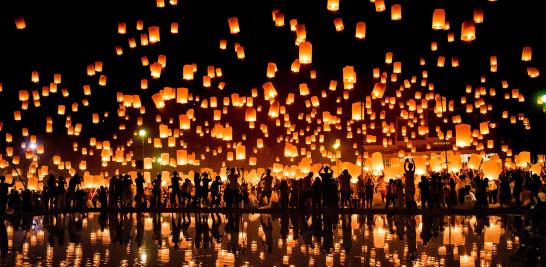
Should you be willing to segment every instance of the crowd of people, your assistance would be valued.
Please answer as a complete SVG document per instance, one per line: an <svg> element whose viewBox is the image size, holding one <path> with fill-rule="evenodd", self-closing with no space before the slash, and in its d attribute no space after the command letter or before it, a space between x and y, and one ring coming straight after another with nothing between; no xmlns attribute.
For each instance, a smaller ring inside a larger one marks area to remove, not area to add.
<svg viewBox="0 0 546 267"><path fill-rule="evenodd" d="M387 210L400 209L484 208L492 204L501 207L520 207L530 206L546 200L546 176L533 174L522 169L505 169L497 179L490 180L484 177L482 172L463 167L458 173L438 172L429 171L428 175L416 176L413 162L407 160L404 165L405 172L403 176L395 179L385 179L384 174L374 175L365 172L354 180L349 171L343 170L336 178L333 169L323 165L316 177L313 172L299 179L275 177L269 168L262 174L257 184L251 184L242 175L243 169L229 167L226 171L227 176L225 180L206 172L201 173L195 172L192 180L180 176L175 170L172 174L169 187L160 174L148 184L140 171L134 180L129 174L112 176L107 186L91 189L82 187L82 176L76 174L66 181L65 177L50 175L44 179L42 189L38 191L13 188L14 182L6 183L4 175L0 177L0 212L5 213L7 208L14 212L74 208L198 208L202 207L215 208L255 208L268 207L285 209L290 208L309 209L336 208L340 207L365 209L383 207Z"/></svg>

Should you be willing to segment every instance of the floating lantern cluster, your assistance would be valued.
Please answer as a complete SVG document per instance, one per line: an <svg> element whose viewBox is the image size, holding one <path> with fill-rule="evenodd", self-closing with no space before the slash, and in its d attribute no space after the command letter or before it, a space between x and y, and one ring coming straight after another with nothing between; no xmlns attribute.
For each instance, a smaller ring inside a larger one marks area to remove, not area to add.
<svg viewBox="0 0 546 267"><path fill-rule="evenodd" d="M336 77L321 76L320 66L314 64L320 56L312 44L321 45L309 32L318 31L277 9L272 9L273 26L295 42L289 43L296 56L285 65L264 61L265 73L262 84L256 84L248 93L238 90L223 73L222 63L210 64L187 62L175 65L177 55L157 43L185 38L176 34L185 26L175 21L149 24L143 20L118 22L114 52L123 60L138 54L143 70L135 80L139 91L118 90L112 100L104 91L116 77L107 70L108 62L96 61L87 65L83 72L90 78L81 86L84 94L75 94L63 83L60 72L48 78L44 70L31 70L29 83L21 87L14 99L21 105L0 121L0 135L6 139L6 152L34 186L50 171L62 171L71 174L84 171L85 186L95 187L104 184L108 176L136 168L138 160L142 160L148 181L152 170L166 172L183 167L190 173L212 167L240 165L252 167L244 172L250 180L256 180L263 168L272 168L275 175L300 177L309 171L317 171L322 163L337 162L335 169L348 169L354 177L362 171L383 172L388 176L397 177L403 172L401 165L406 157L414 157L418 173L424 173L428 166L433 170L447 169L456 171L462 164L461 153L473 153L468 164L470 168L483 169L485 176L495 179L503 166L529 167L531 160L527 152L516 155L508 145L501 146L498 126L531 129L530 118L522 111L506 110L499 103L522 103L527 99L516 83L483 75L477 83L469 80L465 88L459 88L460 99L446 97L441 84L435 83L433 75L439 69L464 67L464 55L444 50L443 44L457 43L464 46L480 37L476 31L488 22L483 19L491 6L474 9L473 17L465 18L460 27L460 40L456 40L451 11L438 7L432 11L432 30L440 34L429 41L432 61L424 56L416 62L403 61L404 55L390 51L386 52L384 62L374 62L371 68L348 65L340 69ZM243 39L246 20L230 15L223 35L217 36L220 50L232 51L239 60L254 56L245 54ZM338 12L344 6L341 0L327 0L326 9L338 33L352 27L357 44L367 42L367 27L379 27L362 21L352 21ZM377 0L369 7L379 13L390 10L390 22L398 26L406 6ZM540 69L531 65L533 58L531 46L522 47L521 59L528 78L540 76ZM61 140L65 135L71 137L72 155L57 155L54 139ZM35 150L24 149L24 158L17 152L19 145L27 142L33 136L46 141ZM30 131L28 125L35 122L31 115L47 111L43 131ZM488 63L488 72L497 72L501 56L489 55L483 59ZM100 110L89 104L98 101L112 101L115 110ZM109 136L95 137L93 131L111 126ZM298 78L287 84L283 83L285 69ZM16 29L26 29L24 17L16 17ZM150 48L129 54L123 52L140 46ZM166 79L171 70L177 73L177 81ZM8 169L7 159L0 157L0 168ZM168 9L164 1L157 0L157 9ZM137 131L146 128L148 135L139 137ZM320 86L313 80L324 81L328 87ZM433 142L445 144L447 152ZM491 152L497 157L484 157ZM335 140L337 152L331 148Z"/></svg>

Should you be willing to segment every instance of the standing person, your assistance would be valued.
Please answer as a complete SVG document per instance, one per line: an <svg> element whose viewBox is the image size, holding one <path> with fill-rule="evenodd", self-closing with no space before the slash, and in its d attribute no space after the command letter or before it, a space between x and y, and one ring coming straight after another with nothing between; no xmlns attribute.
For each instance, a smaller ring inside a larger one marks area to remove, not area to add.
<svg viewBox="0 0 546 267"><path fill-rule="evenodd" d="M268 205L270 205L272 192L273 181L273 177L271 174L271 170L267 168L266 172L261 175L261 179L260 180L263 184L263 189L261 195L260 194L259 205L261 206L265 205L263 201L263 200L266 196L268 200Z"/></svg>
<svg viewBox="0 0 546 267"><path fill-rule="evenodd" d="M182 207L182 196L180 187L180 183L181 179L179 175L178 176L178 172L174 171L172 176L171 179L171 186L169 186L172 190L171 189L170 200L170 207L173 208L175 207L175 203L177 203L178 208Z"/></svg>
<svg viewBox="0 0 546 267"><path fill-rule="evenodd" d="M54 208L55 206L56 197L57 197L55 192L56 192L57 183L56 179L54 175L50 174L48 177L47 184L48 188L47 193L49 196L47 206L47 210L50 210Z"/></svg>
<svg viewBox="0 0 546 267"><path fill-rule="evenodd" d="M194 175L194 198L192 206L195 205L197 208L199 205L200 201L202 197L201 177L201 175L199 172L195 172Z"/></svg>
<svg viewBox="0 0 546 267"><path fill-rule="evenodd" d="M510 184L508 178L503 174L501 174L500 179L500 193L499 191L500 197L500 206L503 207L503 205L510 205L512 196L511 195L510 188Z"/></svg>
<svg viewBox="0 0 546 267"><path fill-rule="evenodd" d="M358 179L356 186L356 189L358 197L358 208L365 207L365 183L361 174L360 176L359 174Z"/></svg>
<svg viewBox="0 0 546 267"><path fill-rule="evenodd" d="M58 178L57 189L56 188L57 196L57 207L60 208L64 208L66 192L66 181L64 177L63 176L59 176Z"/></svg>
<svg viewBox="0 0 546 267"><path fill-rule="evenodd" d="M156 179L152 182L152 202L151 206L155 208L161 208L161 188L162 184L161 175L160 173L157 173Z"/></svg>
<svg viewBox="0 0 546 267"><path fill-rule="evenodd" d="M144 177L139 171L137 174L137 178L135 179L136 189L136 197L135 195L136 206L140 208L144 202L144 206L146 206L144 199L144 184L145 182Z"/></svg>
<svg viewBox="0 0 546 267"><path fill-rule="evenodd" d="M465 187L465 180L466 176L463 174L459 176L456 186L457 190L458 202L459 205L463 205L465 201L466 190Z"/></svg>
<svg viewBox="0 0 546 267"><path fill-rule="evenodd" d="M192 199L191 195L191 191L192 187L191 180L186 178L181 188L181 202L179 203L179 207L188 207L191 203L191 199Z"/></svg>
<svg viewBox="0 0 546 267"><path fill-rule="evenodd" d="M334 202L337 194L337 189L334 184L332 180L333 174L333 170L324 164L319 171L318 173L321 178L322 184L322 198L323 202L322 206L327 207L333 207Z"/></svg>
<svg viewBox="0 0 546 267"><path fill-rule="evenodd" d="M448 208L451 208L457 205L458 201L457 196L457 192L456 188L457 186L455 180L452 178L450 178L449 181L449 191L448 204Z"/></svg>
<svg viewBox="0 0 546 267"><path fill-rule="evenodd" d="M429 209L431 208L430 191L430 184L426 176L421 176L421 180L418 185L420 190L421 200L421 208L424 210L427 203L428 201Z"/></svg>
<svg viewBox="0 0 546 267"><path fill-rule="evenodd" d="M396 206L398 209L402 209L404 206L405 199L404 196L404 186L401 179L396 179L395 182L395 192Z"/></svg>
<svg viewBox="0 0 546 267"><path fill-rule="evenodd" d="M345 169L339 177L341 193L341 206L344 207L350 207L351 203L351 179L352 177L349 173L347 169Z"/></svg>
<svg viewBox="0 0 546 267"><path fill-rule="evenodd" d="M321 182L320 177L316 177L312 185L313 197L312 202L313 208L318 209L316 208L320 209L322 204L321 201L321 194L322 186Z"/></svg>
<svg viewBox="0 0 546 267"><path fill-rule="evenodd" d="M220 188L222 184L220 176L216 176L214 181L212 183L210 188L211 196L211 208L214 207L219 208L220 206L220 202L221 198L220 193Z"/></svg>
<svg viewBox="0 0 546 267"><path fill-rule="evenodd" d="M133 195L132 186L133 182L131 176L128 174L127 173L124 177L123 182L123 207L131 207L132 205Z"/></svg>
<svg viewBox="0 0 546 267"><path fill-rule="evenodd" d="M282 179L280 185L280 201L282 210L285 211L288 209L289 199L289 188L288 184L287 179Z"/></svg>
<svg viewBox="0 0 546 267"><path fill-rule="evenodd" d="M386 199L385 210L388 210L389 207L392 202L393 210L395 207L395 194L394 181L393 179L389 179L389 181L387 185L386 186Z"/></svg>
<svg viewBox="0 0 546 267"><path fill-rule="evenodd" d="M108 206L108 199L107 195L106 188L103 187L105 186L100 186L98 198L100 205L102 210L106 210Z"/></svg>
<svg viewBox="0 0 546 267"><path fill-rule="evenodd" d="M202 175L202 200L203 204L206 208L207 204L208 206L209 184L212 180L212 176L208 173L204 172Z"/></svg>
<svg viewBox="0 0 546 267"><path fill-rule="evenodd" d="M489 181L489 203L492 204L496 204L498 199L498 189L499 183L498 179L493 179Z"/></svg>
<svg viewBox="0 0 546 267"><path fill-rule="evenodd" d="M117 198L116 193L115 186L117 177L115 175L111 177L109 183L109 192L108 190L109 196L109 207L113 208L114 207L116 206L116 202L115 202Z"/></svg>
<svg viewBox="0 0 546 267"><path fill-rule="evenodd" d="M307 176L305 176L302 180L302 191L303 207L306 208L310 208L312 207L311 203L312 191L312 186L313 172L309 172Z"/></svg>
<svg viewBox="0 0 546 267"><path fill-rule="evenodd" d="M407 158L404 163L404 168L405 174L404 172L405 184L405 198L406 206L407 208L411 208L416 207L415 200L415 182L414 184L415 176L415 165L414 161Z"/></svg>
<svg viewBox="0 0 546 267"><path fill-rule="evenodd" d="M1 175L3 176L0 176L0 214L5 214L6 212L6 207L8 200L8 196L9 188L15 185L15 179L12 178L12 182L9 184L5 182L5 176Z"/></svg>
<svg viewBox="0 0 546 267"><path fill-rule="evenodd" d="M374 191L375 185L373 181L372 177L368 177L367 181L366 182L365 190L366 204L366 208L370 209L372 208L372 204Z"/></svg>
<svg viewBox="0 0 546 267"><path fill-rule="evenodd" d="M115 181L115 187L116 193L115 191L116 199L115 203L116 207L122 208L123 206L124 188L124 184L123 179L124 179L123 175L119 175Z"/></svg>
<svg viewBox="0 0 546 267"><path fill-rule="evenodd" d="M79 175L77 174L76 174L70 178L68 186L68 207L71 208L72 206L72 201L77 199L76 192L76 190L77 186L81 184L81 179Z"/></svg>
<svg viewBox="0 0 546 267"><path fill-rule="evenodd" d="M239 205L239 186L238 182L240 175L238 169L231 167L228 176L230 193L231 201L230 199L230 204L235 204L236 209Z"/></svg>

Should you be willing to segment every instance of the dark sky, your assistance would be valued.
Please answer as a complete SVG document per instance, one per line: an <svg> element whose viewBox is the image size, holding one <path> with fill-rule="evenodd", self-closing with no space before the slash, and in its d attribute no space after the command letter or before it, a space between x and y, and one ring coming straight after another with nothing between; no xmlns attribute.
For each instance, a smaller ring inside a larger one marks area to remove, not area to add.
<svg viewBox="0 0 546 267"><path fill-rule="evenodd" d="M341 82L341 69L347 65L353 65L358 74L357 90L368 95L372 87L371 71L374 66L387 70L383 62L387 51L395 52L395 61L403 61L403 73L398 80L421 75L422 70L429 70L429 82L435 83L436 91L453 99L463 96L466 83L477 85L482 74L487 76L486 88L495 88L502 96L499 81L507 79L511 88L518 88L527 98L525 104L503 103L502 97L491 100L497 112L501 109L524 113L532 119L533 131L505 131L501 123L499 131L506 141L522 149L531 149L530 141L544 135L543 116L536 107L535 94L545 88L546 6L545 1L527 0L520 1L502 0L495 2L470 0L456 1L386 1L387 11L376 13L372 2L341 0L340 11L334 14L326 10L326 1L268 1L206 1L179 0L178 6L157 9L154 1L103 0L93 1L22 1L0 1L0 81L4 85L0 97L0 118L4 124L1 136L6 132L19 133L21 127L28 127L44 140L59 139L57 135L44 135L45 114L55 113L58 103L68 105L82 98L82 84L92 84L93 95L88 98L92 106L84 109L80 102L80 112L72 114L73 120L85 124L81 137L62 137L85 145L91 135L103 139L111 139L113 131L107 129L117 126L115 93L139 94L147 109L145 121L152 122L156 113L150 96L164 86L187 87L203 97L214 95L223 96L233 92L249 94L250 88L257 87L261 93L261 85L266 82L265 71L268 62L275 62L280 69L274 81L281 96L296 91L299 82L307 82L317 95L333 78ZM51 81L54 73L61 73L63 78L60 88L68 88L71 94L68 99L56 95L42 100L42 107L36 110L31 103L29 110L23 112L24 123L13 122L13 111L21 108L16 93L19 89L38 90ZM294 43L294 33L289 31L289 20L293 18L306 25L308 39L313 45L313 65L303 67L298 76L290 72L290 64L299 55ZM157 45L128 49L127 36L139 36L135 29L136 19L143 19L145 26L153 25L162 26L162 40ZM140 57L146 54L152 63L160 53L167 55L167 66L160 80L150 82L150 90L139 90L140 79L149 77L149 70L140 64ZM222 66L226 88L221 94L216 90L202 88L200 78L208 65ZM486 22L477 25L477 39L470 44L460 41L460 24L471 19L475 8L483 8ZM456 42L447 43L447 31L433 31L430 27L434 8L445 8ZM103 61L108 83L104 88L97 86L98 76L86 77L86 66L97 60ZM199 70L195 80L190 82L181 80L182 64L198 63ZM449 66L451 56L458 55L461 67L433 68L437 55L444 55ZM390 21L390 4L402 3L404 20L396 22ZM282 29L273 26L271 11L276 8L284 12L286 26ZM366 40L354 39L354 26L358 20L367 24ZM99 125L90 125L90 113L108 111L112 114ZM238 16L241 32L236 36L229 34L227 18ZM245 48L246 59L241 63L233 51L233 42L240 42ZM189 107L171 107L160 114L175 119ZM118 144L122 146L135 128L134 119L136 112L131 112L131 119L126 122L128 130ZM533 46L533 61L526 63L520 61L523 46ZM498 73L489 73L489 55L496 55L499 62ZM526 66L538 67L542 75L536 79L528 79ZM339 17L343 18L345 29L342 33L335 32L332 20ZM24 30L15 30L14 17L23 16L28 27ZM174 21L179 22L180 33L174 36L167 33L168 25ZM117 35L117 24L120 20L127 23L128 35ZM64 133L64 117L54 116L56 131ZM40 71L39 85L30 82L32 70ZM228 49L224 51L218 49L219 39L228 39ZM115 55L115 45L122 45L125 54L121 58ZM244 115L231 115L232 125L237 125ZM318 79L310 82L308 72L317 69ZM430 41L438 41L438 52L430 52ZM418 65L420 56L426 58L428 67L424 68ZM70 141L50 150L63 152L63 146L71 147ZM202 147L210 141L203 140L194 145ZM358 94L352 94L350 103L358 100ZM480 118L467 118L471 124Z"/></svg>

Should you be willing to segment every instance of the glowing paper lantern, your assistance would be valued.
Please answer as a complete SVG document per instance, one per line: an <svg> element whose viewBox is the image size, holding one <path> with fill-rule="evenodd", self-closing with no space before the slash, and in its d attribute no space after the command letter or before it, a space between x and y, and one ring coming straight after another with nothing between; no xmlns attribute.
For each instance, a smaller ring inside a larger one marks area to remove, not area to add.
<svg viewBox="0 0 546 267"><path fill-rule="evenodd" d="M395 21L397 20L401 20L402 18L402 9L400 4L395 4L391 6L391 20Z"/></svg>
<svg viewBox="0 0 546 267"><path fill-rule="evenodd" d="M482 162L482 158L480 155L476 154L471 154L470 158L467 164L467 167L471 169L478 169L480 166L481 160Z"/></svg>
<svg viewBox="0 0 546 267"><path fill-rule="evenodd" d="M339 9L339 0L328 0L327 3L327 10L334 12L337 12Z"/></svg>
<svg viewBox="0 0 546 267"><path fill-rule="evenodd" d="M487 161L484 161L481 167L482 170L484 175L484 178L488 178L489 180L498 179L498 178L502 171L502 163L491 159Z"/></svg>
<svg viewBox="0 0 546 267"><path fill-rule="evenodd" d="M26 28L26 23L24 19L25 18L21 16L16 18L15 19L16 29L21 30Z"/></svg>
<svg viewBox="0 0 546 267"><path fill-rule="evenodd" d="M366 26L365 22L359 22L356 24L356 28L355 37L358 39L364 39L366 36Z"/></svg>
<svg viewBox="0 0 546 267"><path fill-rule="evenodd" d="M524 47L522 53L522 55L521 60L524 61L531 61L532 57L532 48L530 47Z"/></svg>
<svg viewBox="0 0 546 267"><path fill-rule="evenodd" d="M371 166L374 171L379 172L383 170L384 168L382 154L381 152L374 152L372 155L372 159Z"/></svg>
<svg viewBox="0 0 546 267"><path fill-rule="evenodd" d="M306 41L302 43L301 43L299 47L299 60L300 64L308 64L312 63L312 45L310 42Z"/></svg>
<svg viewBox="0 0 546 267"><path fill-rule="evenodd" d="M474 21L464 21L461 27L461 40L466 42L470 42L474 40L475 40L476 36L475 35L475 25Z"/></svg>
<svg viewBox="0 0 546 267"><path fill-rule="evenodd" d="M238 20L238 18L236 17L230 17L228 20L228 24L230 29L230 33L233 34L238 34L240 31Z"/></svg>
<svg viewBox="0 0 546 267"><path fill-rule="evenodd" d="M471 126L467 124L459 124L455 126L456 130L456 146L461 147L465 147L469 146L472 142L471 130Z"/></svg>
<svg viewBox="0 0 546 267"><path fill-rule="evenodd" d="M435 9L433 13L432 28L432 29L437 30L441 30L445 28L445 10L443 9Z"/></svg>
<svg viewBox="0 0 546 267"><path fill-rule="evenodd" d="M530 152L526 151L522 151L517 155L515 157L515 162L518 167L527 168L531 162L531 156Z"/></svg>

